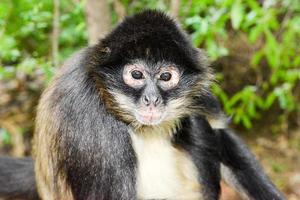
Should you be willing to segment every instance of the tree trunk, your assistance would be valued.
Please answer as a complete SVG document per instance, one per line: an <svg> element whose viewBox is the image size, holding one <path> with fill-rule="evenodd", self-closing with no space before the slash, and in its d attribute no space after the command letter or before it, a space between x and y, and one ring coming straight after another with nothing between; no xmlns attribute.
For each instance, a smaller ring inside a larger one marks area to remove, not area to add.
<svg viewBox="0 0 300 200"><path fill-rule="evenodd" d="M170 11L171 14L174 18L178 18L180 6L180 1L178 0L171 0Z"/></svg>
<svg viewBox="0 0 300 200"><path fill-rule="evenodd" d="M87 0L86 3L85 9L87 24L89 39L89 44L92 45L97 43L100 38L102 38L110 31L111 27L111 14L109 8L108 1L104 0Z"/></svg>
<svg viewBox="0 0 300 200"><path fill-rule="evenodd" d="M58 67L59 63L59 58L58 54L59 48L59 24L60 8L60 4L59 0L54 0L54 9L53 22L52 39L52 59L54 67Z"/></svg>
<svg viewBox="0 0 300 200"><path fill-rule="evenodd" d="M125 8L119 0L114 0L113 2L113 6L115 11L117 14L118 18L118 22L120 22L125 18L126 14L126 10Z"/></svg>

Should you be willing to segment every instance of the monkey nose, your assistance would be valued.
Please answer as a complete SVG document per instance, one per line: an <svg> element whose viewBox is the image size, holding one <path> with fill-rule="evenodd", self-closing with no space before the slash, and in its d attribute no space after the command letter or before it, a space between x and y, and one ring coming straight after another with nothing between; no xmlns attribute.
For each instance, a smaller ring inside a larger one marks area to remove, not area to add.
<svg viewBox="0 0 300 200"><path fill-rule="evenodd" d="M151 104L155 106L155 107L159 105L162 101L161 97L154 95L149 96L151 95L145 95L142 97L142 101L144 105L148 106L152 105Z"/></svg>

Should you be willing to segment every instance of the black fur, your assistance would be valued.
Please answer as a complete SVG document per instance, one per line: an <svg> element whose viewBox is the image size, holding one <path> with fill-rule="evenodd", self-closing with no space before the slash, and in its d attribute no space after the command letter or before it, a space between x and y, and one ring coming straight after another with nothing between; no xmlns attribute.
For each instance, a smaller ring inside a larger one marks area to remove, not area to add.
<svg viewBox="0 0 300 200"><path fill-rule="evenodd" d="M159 61L170 61L179 65L180 66L185 66L187 70L198 67L199 62L197 50L192 45L185 35L172 19L170 19L165 13L148 10L127 18L119 25L106 37L101 42L102 46L110 49L110 53L106 60L108 66L111 66L118 61L122 63L138 59L147 60L155 63ZM150 51L145 51L147 49Z"/></svg>
<svg viewBox="0 0 300 200"><path fill-rule="evenodd" d="M255 200L281 200L285 199L272 183L264 172L262 168L259 164L255 157L246 146L241 139L236 136L229 128L222 129L213 129L214 135L218 140L217 144L219 153L220 162L227 167L228 172L230 173L231 179L234 179L233 183L229 183L240 193L245 193L248 198ZM212 93L209 92L200 96L196 100L199 105L202 109L202 112L210 116L217 117L223 115L220 104L218 100ZM207 139L208 137L202 138Z"/></svg>
<svg viewBox="0 0 300 200"><path fill-rule="evenodd" d="M9 199L22 199L37 200L38 198L37 190L36 185L33 164L33 160L30 158L18 158L20 159L14 158L6 157L2 156L4 157L0 157L0 196Z"/></svg>
<svg viewBox="0 0 300 200"><path fill-rule="evenodd" d="M81 66L86 66L89 49L83 51L79 61L75 65L69 66L68 71L57 80L57 84L61 87L57 87L52 98L53 107L58 106L60 120L57 121L64 123L59 125L59 129L56 143L58 151L58 162L59 170L57 175L64 174L71 188L74 198L78 200L92 199L103 200L112 199L110 200L136 199L135 184L135 176L136 160L131 143L127 125L115 118L112 114L108 113L99 96L98 91L93 80L90 76L87 69Z"/></svg>
<svg viewBox="0 0 300 200"><path fill-rule="evenodd" d="M202 187L203 199L208 200L215 200L219 199L220 193L220 162L218 145L216 135L213 131L209 124L203 116L193 116L183 120L182 124L182 128L175 134L174 139L174 144L179 146L185 150L191 155L192 159L198 170L200 176L198 177Z"/></svg>
<svg viewBox="0 0 300 200"><path fill-rule="evenodd" d="M255 157L244 144L241 140L228 129L215 130L219 138L220 150L221 155L220 155L222 163L227 167L228 167L233 177L238 185L233 185L239 190L243 190L240 192L245 192L247 196L254 200L282 200L285 198L283 196L276 188L271 182L263 171L261 167Z"/></svg>

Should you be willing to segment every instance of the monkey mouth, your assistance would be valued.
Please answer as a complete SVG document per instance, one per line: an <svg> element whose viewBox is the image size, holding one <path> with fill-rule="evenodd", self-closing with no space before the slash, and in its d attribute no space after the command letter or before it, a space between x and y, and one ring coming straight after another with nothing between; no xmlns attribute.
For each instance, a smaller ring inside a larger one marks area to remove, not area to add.
<svg viewBox="0 0 300 200"><path fill-rule="evenodd" d="M150 111L148 112L137 112L135 115L136 120L140 123L144 125L157 125L161 123L163 116L164 115L160 113L162 112L154 111Z"/></svg>

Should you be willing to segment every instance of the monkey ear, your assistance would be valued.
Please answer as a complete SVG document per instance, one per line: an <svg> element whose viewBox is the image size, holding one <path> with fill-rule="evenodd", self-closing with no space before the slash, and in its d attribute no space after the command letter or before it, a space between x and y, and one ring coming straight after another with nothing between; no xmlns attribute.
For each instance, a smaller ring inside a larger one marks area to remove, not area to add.
<svg viewBox="0 0 300 200"><path fill-rule="evenodd" d="M103 62L110 57L110 56L112 52L111 53L111 48L108 47L103 45L100 45L96 46L97 57L102 60L100 61Z"/></svg>
<svg viewBox="0 0 300 200"><path fill-rule="evenodd" d="M111 53L111 49L108 47L101 47L100 52L106 54L110 54Z"/></svg>
<svg viewBox="0 0 300 200"><path fill-rule="evenodd" d="M107 47L107 46L100 43L90 47L89 51L90 49L89 59L88 63L90 63L89 66L90 69L94 69L96 67L94 66L105 65L111 55L111 48Z"/></svg>

